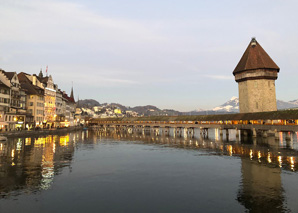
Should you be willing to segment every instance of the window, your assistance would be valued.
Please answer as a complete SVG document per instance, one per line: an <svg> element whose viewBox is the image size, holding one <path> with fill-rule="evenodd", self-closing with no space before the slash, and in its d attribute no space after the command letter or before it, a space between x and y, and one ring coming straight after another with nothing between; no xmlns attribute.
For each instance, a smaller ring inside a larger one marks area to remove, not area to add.
<svg viewBox="0 0 298 213"><path fill-rule="evenodd" d="M258 102L256 102L256 109L258 109Z"/></svg>
<svg viewBox="0 0 298 213"><path fill-rule="evenodd" d="M30 102L29 105L32 106L33 106L33 102Z"/></svg>
<svg viewBox="0 0 298 213"><path fill-rule="evenodd" d="M256 80L254 83L254 87L257 88L258 86L258 82Z"/></svg>

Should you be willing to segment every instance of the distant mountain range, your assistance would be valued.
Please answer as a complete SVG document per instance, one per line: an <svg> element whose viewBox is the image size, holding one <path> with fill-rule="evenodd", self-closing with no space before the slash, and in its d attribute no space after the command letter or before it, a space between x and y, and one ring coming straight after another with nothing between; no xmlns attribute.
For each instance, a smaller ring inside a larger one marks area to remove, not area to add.
<svg viewBox="0 0 298 213"><path fill-rule="evenodd" d="M114 109L118 108L122 110L120 111L132 111L136 112L140 115L149 116L158 116L162 115L169 116L181 115L184 113L175 110L169 109L160 109L155 106L149 105L144 106L128 107L122 105L118 103L105 103L101 104L97 101L92 99L87 99L83 100L79 100L77 103L78 108L79 107L90 108L90 109L94 107L95 106L99 106L105 108L109 108Z"/></svg>
<svg viewBox="0 0 298 213"><path fill-rule="evenodd" d="M230 100L223 104L219 106L212 109L212 111L232 112L237 113L239 112L239 98L237 97L232 97ZM298 108L298 100L295 100L287 102L279 100L277 100L277 106L278 110L294 108Z"/></svg>
<svg viewBox="0 0 298 213"><path fill-rule="evenodd" d="M200 109L188 112L180 112L175 110L169 109L160 109L155 106L149 105L144 106L128 107L122 105L118 103L109 103L111 104L106 103L100 104L97 100L89 99L81 100L77 103L79 107L91 108L95 106L100 106L106 108L118 108L124 111L136 111L139 115L150 116L158 116L165 115L169 116L184 115L197 115L216 114L239 113L239 97L233 97L223 104L214 108L210 110L206 110ZM298 99L291 101L287 102L285 101L277 100L277 106L278 110L294 108L298 108Z"/></svg>

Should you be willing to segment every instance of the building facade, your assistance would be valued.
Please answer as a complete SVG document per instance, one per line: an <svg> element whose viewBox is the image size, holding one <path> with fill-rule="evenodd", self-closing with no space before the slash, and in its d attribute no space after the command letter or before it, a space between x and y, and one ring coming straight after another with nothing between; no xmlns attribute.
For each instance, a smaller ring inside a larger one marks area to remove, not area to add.
<svg viewBox="0 0 298 213"><path fill-rule="evenodd" d="M0 73L0 131L4 131L8 129L8 124L5 120L5 114L9 111L10 95L10 85L8 80L4 75Z"/></svg>
<svg viewBox="0 0 298 213"><path fill-rule="evenodd" d="M51 128L55 127L56 115L56 92L53 80L51 75L49 76L43 77L42 74L41 72L37 78L43 84L44 92L44 120L43 122L44 128Z"/></svg>
<svg viewBox="0 0 298 213"><path fill-rule="evenodd" d="M28 74L24 73L19 73L18 76L21 86L22 90L24 90L26 95L26 109L27 113L33 117L32 121L28 122L26 122L26 128L29 129L37 127L42 127L44 119L44 89L41 88L41 84L37 78Z"/></svg>
<svg viewBox="0 0 298 213"><path fill-rule="evenodd" d="M64 107L67 105L63 104L63 94L61 90L59 88L58 90L58 85L55 85L56 91L56 122L55 127L65 127L65 111Z"/></svg>
<svg viewBox="0 0 298 213"><path fill-rule="evenodd" d="M73 97L69 97L64 91L63 93L63 99L65 103L65 120L66 126L76 126L77 124L76 120L75 119L76 105L75 101ZM73 94L73 93L74 92L70 93Z"/></svg>
<svg viewBox="0 0 298 213"><path fill-rule="evenodd" d="M9 109L5 114L5 120L8 124L7 126L7 130L20 130L25 128L26 111L25 113L25 111L21 109L20 102L21 98L20 91L20 85L18 77L16 72L8 72L1 70L1 73L5 75L8 80L10 84L9 86L10 88L10 94Z"/></svg>

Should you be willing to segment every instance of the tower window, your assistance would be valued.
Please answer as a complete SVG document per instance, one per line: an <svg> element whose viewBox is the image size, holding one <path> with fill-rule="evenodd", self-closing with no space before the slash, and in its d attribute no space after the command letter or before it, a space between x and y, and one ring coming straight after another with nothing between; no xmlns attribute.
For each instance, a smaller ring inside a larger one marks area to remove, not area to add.
<svg viewBox="0 0 298 213"><path fill-rule="evenodd" d="M258 82L255 81L254 83L254 87L257 88L258 86Z"/></svg>
<svg viewBox="0 0 298 213"><path fill-rule="evenodd" d="M258 102L256 102L256 109L258 109Z"/></svg>
<svg viewBox="0 0 298 213"><path fill-rule="evenodd" d="M268 87L270 87L270 81L268 81Z"/></svg>

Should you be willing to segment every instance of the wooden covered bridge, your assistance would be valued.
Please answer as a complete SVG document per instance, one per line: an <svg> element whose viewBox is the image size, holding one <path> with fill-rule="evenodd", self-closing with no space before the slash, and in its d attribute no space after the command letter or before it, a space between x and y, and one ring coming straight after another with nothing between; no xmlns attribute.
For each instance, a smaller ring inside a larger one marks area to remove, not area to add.
<svg viewBox="0 0 298 213"><path fill-rule="evenodd" d="M209 115L174 116L163 116L141 117L104 118L92 119L88 121L88 126L99 127L127 127L150 128L175 128L179 129L184 128L190 129L199 128L205 131L211 128L216 128L220 129L222 135L222 130L226 130L232 129L241 130L245 134L251 134L256 137L258 131L266 135L267 133L288 132L294 132L298 131L298 109L294 110L283 110L268 112L244 113Z"/></svg>

